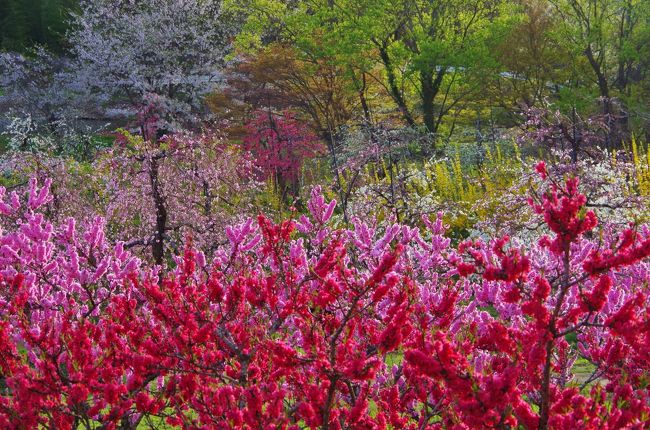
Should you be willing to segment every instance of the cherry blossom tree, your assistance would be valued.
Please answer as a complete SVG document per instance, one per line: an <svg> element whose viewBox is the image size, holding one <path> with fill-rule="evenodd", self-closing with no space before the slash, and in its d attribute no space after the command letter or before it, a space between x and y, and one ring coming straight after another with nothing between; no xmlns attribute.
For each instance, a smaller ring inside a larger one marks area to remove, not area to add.
<svg viewBox="0 0 650 430"><path fill-rule="evenodd" d="M252 176L252 163L245 155L214 134L205 133L201 135L179 134L167 137L158 142L146 141L140 137L123 132L118 139L118 145L98 160L97 170L102 179L107 203L102 209L110 227L111 235L114 239L123 240L128 248L133 247L150 252L156 264L162 264L168 256L180 253L185 240L190 238L196 247L210 256L225 239L224 228L228 223L255 213L254 194L259 185Z"/></svg>
<svg viewBox="0 0 650 430"><path fill-rule="evenodd" d="M41 48L35 48L28 54L0 53L0 108L3 116L0 120L0 132L9 138L9 149L13 152L47 153L51 155L62 155L90 159L99 143L92 136L104 127L110 119L97 108L106 101L101 94L92 93L88 83L92 78L85 74L84 70L77 69L70 58L66 56L56 56Z"/></svg>
<svg viewBox="0 0 650 430"><path fill-rule="evenodd" d="M159 264L166 262L168 257L180 253L186 240L190 238L196 248L210 255L225 241L224 227L230 223L259 212L255 200L261 185L254 177L252 160L239 148L223 140L216 133L192 134L177 134L155 142L147 141L123 130L117 134L115 146L99 152L94 163L86 164L60 157L44 157L38 154L20 152L8 154L0 162L0 169L12 173L6 184L11 190L19 193L27 191L30 177L43 181L47 179L51 180L50 194L52 198L44 208L43 213L47 220L55 224L61 223L72 216L80 223L89 222L98 214L106 220L106 232L109 242L123 241L126 247L145 260L152 259Z"/></svg>
<svg viewBox="0 0 650 430"><path fill-rule="evenodd" d="M220 78L220 72L235 29L235 22L224 14L221 0L146 0L142 1L124 0L83 0L80 6L80 12L74 16L71 31L68 37L72 53L79 69L94 77L94 91L110 96L110 104L128 108L134 111L153 103L157 104L163 114L160 118L162 128L174 129L181 125L195 124L203 118L202 98L216 86Z"/></svg>

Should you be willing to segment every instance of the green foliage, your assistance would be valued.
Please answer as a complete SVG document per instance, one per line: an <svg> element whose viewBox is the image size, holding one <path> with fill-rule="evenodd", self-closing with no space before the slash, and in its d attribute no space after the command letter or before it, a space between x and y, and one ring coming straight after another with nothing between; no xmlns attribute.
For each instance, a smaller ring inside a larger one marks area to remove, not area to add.
<svg viewBox="0 0 650 430"><path fill-rule="evenodd" d="M491 146L486 146L484 157L480 162L475 164L463 159L463 150L459 144L454 145L453 154L448 159L426 162L422 167L422 176L415 176L409 187L410 192L422 199L431 198L440 202L442 208L446 209L445 220L458 235L466 235L478 221L485 221L497 215L505 191L512 186L522 167L522 163L517 145L511 143L509 147L502 142Z"/></svg>
<svg viewBox="0 0 650 430"><path fill-rule="evenodd" d="M650 2L634 0L578 0L482 1L452 0L441 2L417 0L303 0L292 2L277 0L248 0L243 2L230 0L228 7L248 17L236 41L239 51L253 56L261 49L276 44L293 47L305 61L323 61L340 67L350 86L372 101L365 104L376 122L388 118L444 135L453 135L459 125L469 125L473 121L463 117L464 110L504 107L509 115L501 124L509 124L524 106L550 106L566 112L576 109L581 114L600 112L619 118L611 126L612 140L628 139L630 131L650 133L647 103L650 93ZM381 84L379 89L367 89L365 79Z"/></svg>
<svg viewBox="0 0 650 430"><path fill-rule="evenodd" d="M2 135L0 135L0 154L2 154L6 153L9 148L10 142L10 138L6 136Z"/></svg>
<svg viewBox="0 0 650 430"><path fill-rule="evenodd" d="M420 125L430 132L437 132L443 120L464 107L480 91L482 76L488 68L497 69L497 62L491 48L507 35L513 24L519 20L518 14L512 12L514 5L505 0L500 2L455 0L435 3L420 0L304 1L293 3L290 8L285 2L269 0L251 0L239 9L253 11L237 41L239 48L252 54L266 42L292 44L304 58L321 59L341 67L347 75L351 87L356 87L362 97L375 95L365 93L368 89L359 81L366 78L381 82L384 101L374 105L374 113L385 112L388 103L394 116L399 117L411 126Z"/></svg>
<svg viewBox="0 0 650 430"><path fill-rule="evenodd" d="M650 147L647 145L639 144L633 136L630 147L634 169L634 177L630 178L635 192L642 196L650 196ZM616 156L614 153L614 160Z"/></svg>
<svg viewBox="0 0 650 430"><path fill-rule="evenodd" d="M56 52L61 52L65 44L64 36L68 27L67 23L70 11L75 9L78 5L78 0L0 0L0 50L24 52L29 48L35 45L43 45Z"/></svg>

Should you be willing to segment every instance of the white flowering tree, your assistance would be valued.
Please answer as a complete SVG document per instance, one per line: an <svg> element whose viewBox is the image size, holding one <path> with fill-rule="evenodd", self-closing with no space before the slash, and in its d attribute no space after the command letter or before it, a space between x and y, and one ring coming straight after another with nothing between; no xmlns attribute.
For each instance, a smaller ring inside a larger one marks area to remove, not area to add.
<svg viewBox="0 0 650 430"><path fill-rule="evenodd" d="M236 26L235 21L223 13L222 0L82 0L79 13L73 16L73 25L68 38L79 72L94 79L90 86L94 92L108 96L105 108L125 109L132 114L137 114L138 123L146 151L137 151L126 157L143 171L149 189L143 192L151 206L147 216L153 220L151 240L147 239L145 245L151 243L153 257L156 263L162 263L165 243L170 240L168 233L173 227L173 196L165 190L162 178L165 174L164 166L180 161L180 154L167 149L161 135L174 131L196 128L206 117L202 98L218 86L225 57L229 50Z"/></svg>
<svg viewBox="0 0 650 430"><path fill-rule="evenodd" d="M52 152L69 155L87 154L93 144L88 137L106 123L106 118L97 107L103 104L99 93L93 94L89 91L89 78L83 71L76 68L69 57L53 55L40 46L24 54L7 52L0 55L0 133L9 137L9 148L15 151Z"/></svg>
<svg viewBox="0 0 650 430"><path fill-rule="evenodd" d="M220 72L236 26L233 20L223 14L222 0L82 0L79 14L73 15L73 26L69 36L72 52L80 69L95 77L93 87L96 92L108 94L113 108L120 107L137 111L146 106L156 105L158 123L168 129L195 124L203 118L202 97L216 87L220 77Z"/></svg>

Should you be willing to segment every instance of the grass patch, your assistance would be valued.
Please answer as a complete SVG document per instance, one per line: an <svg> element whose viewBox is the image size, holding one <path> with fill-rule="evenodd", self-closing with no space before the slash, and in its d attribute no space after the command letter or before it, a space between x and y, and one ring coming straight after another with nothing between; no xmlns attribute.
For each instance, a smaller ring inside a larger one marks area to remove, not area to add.
<svg viewBox="0 0 650 430"><path fill-rule="evenodd" d="M581 357L577 359L572 368L573 372L577 374L583 374L590 375L597 368L593 364L584 358Z"/></svg>
<svg viewBox="0 0 650 430"><path fill-rule="evenodd" d="M581 385L591 377L593 373L596 369L596 366L584 358L580 357L582 358L578 358L571 369L575 376L575 382L579 385ZM589 384L590 386L592 383L596 383L599 381L598 379Z"/></svg>

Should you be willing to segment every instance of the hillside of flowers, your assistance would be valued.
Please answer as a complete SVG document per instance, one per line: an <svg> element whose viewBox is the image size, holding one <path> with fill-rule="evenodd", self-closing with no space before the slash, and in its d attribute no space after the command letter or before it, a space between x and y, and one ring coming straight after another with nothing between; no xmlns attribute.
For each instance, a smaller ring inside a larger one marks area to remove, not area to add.
<svg viewBox="0 0 650 430"><path fill-rule="evenodd" d="M650 1L605 0L0 0L0 429L15 430L474 430L555 430L650 429Z"/></svg>

